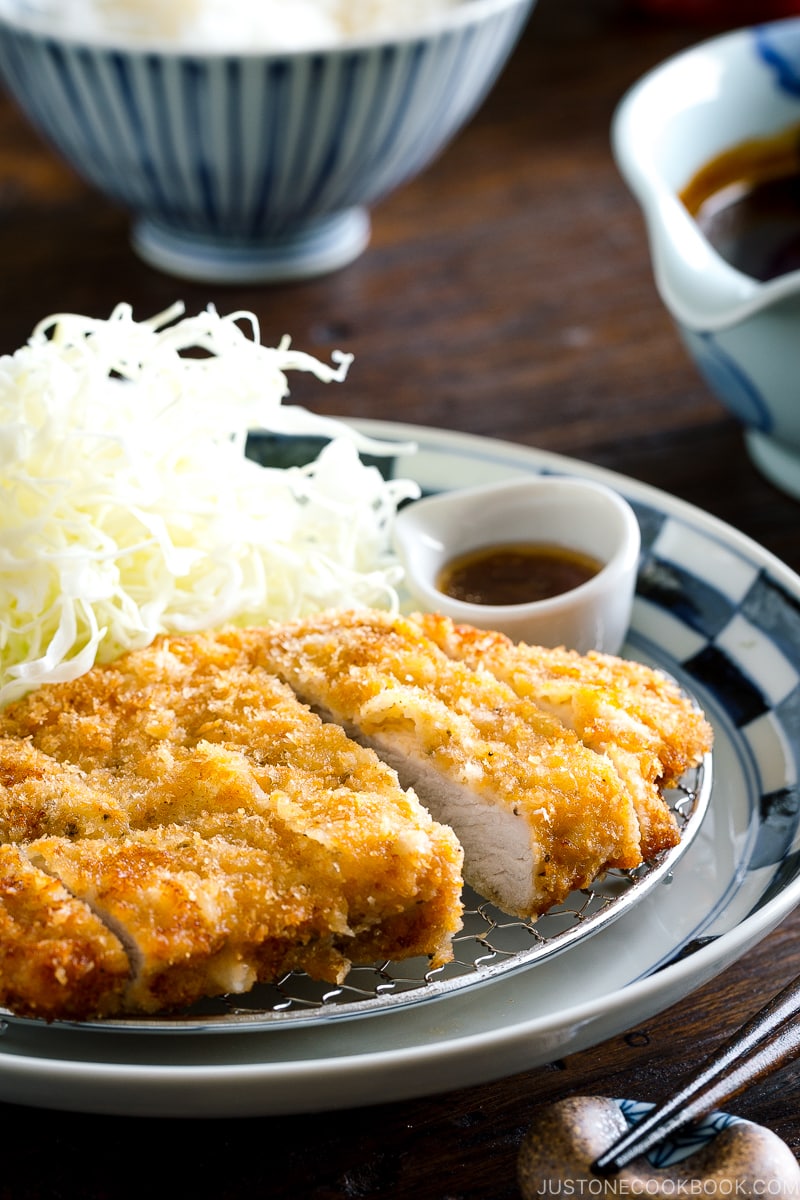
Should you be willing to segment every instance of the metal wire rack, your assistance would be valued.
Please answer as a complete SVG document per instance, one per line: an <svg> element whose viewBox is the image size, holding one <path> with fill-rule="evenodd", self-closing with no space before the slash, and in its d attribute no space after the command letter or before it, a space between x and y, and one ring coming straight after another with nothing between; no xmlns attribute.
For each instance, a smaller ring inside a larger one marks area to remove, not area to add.
<svg viewBox="0 0 800 1200"><path fill-rule="evenodd" d="M698 832L708 805L711 789L711 757L664 795L682 831L679 844L633 871L611 870L586 889L574 893L536 920L511 917L467 888L464 894L464 924L453 945L453 961L433 970L427 958L354 965L340 986L316 982L302 972L291 972L273 984L258 985L244 996L225 996L200 1002L183 1012L167 1016L104 1019L91 1022L53 1022L55 1026L105 1032L156 1033L256 1032L324 1021L370 1016L451 995L463 988L476 986L551 958L595 934L627 912L657 886L669 879L678 861ZM21 1019L1 1009L0 1017L14 1024Z"/></svg>

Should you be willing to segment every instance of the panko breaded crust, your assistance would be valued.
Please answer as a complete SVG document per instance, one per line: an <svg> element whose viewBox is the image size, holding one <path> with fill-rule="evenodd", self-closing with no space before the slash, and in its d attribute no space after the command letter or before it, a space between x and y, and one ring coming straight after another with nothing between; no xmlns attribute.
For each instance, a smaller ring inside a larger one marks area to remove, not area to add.
<svg viewBox="0 0 800 1200"><path fill-rule="evenodd" d="M705 716L674 682L661 671L636 661L591 650L583 655L563 647L549 648L513 642L505 635L454 623L449 617L426 613L413 616L426 633L448 652L472 662L482 661L494 673L515 680L519 689L533 698L540 693L549 706L571 705L580 715L580 726L590 734L596 730L610 742L616 741L640 755L643 771L669 784L698 762L711 747L713 734Z"/></svg>
<svg viewBox="0 0 800 1200"><path fill-rule="evenodd" d="M36 866L36 880L49 878L68 892L102 941L110 929L125 951L125 987L116 979L106 995L65 982L60 1009L55 996L44 1005L0 968L0 1002L20 1012L83 1016L170 1010L207 995L242 991L294 969L339 982L353 960L428 954L437 965L451 958L451 939L461 925L462 852L453 832L433 822L413 793L402 790L393 771L336 726L323 724L272 674L253 663L233 636L165 638L68 683L41 688L0 715L0 834L19 859Z"/></svg>
<svg viewBox="0 0 800 1200"><path fill-rule="evenodd" d="M648 860L680 840L676 824L661 791L674 785L689 768L697 766L713 744L712 730L704 715L664 673L636 662L593 651L583 655L561 648L552 649L514 642L503 634L454 623L449 617L425 613L413 618L447 655L473 666L480 666L564 722L591 748L610 756L634 798L642 834L642 855Z"/></svg>
<svg viewBox="0 0 800 1200"><path fill-rule="evenodd" d="M413 787L438 819L453 826L465 851L465 878L480 892L511 913L527 916L540 914L611 866L632 867L641 864L639 825L632 802L610 758L585 746L572 730L490 673L450 659L414 621L380 611L329 613L259 630L246 630L230 635L261 663L287 681L300 697L371 745L398 770L402 782Z"/></svg>
<svg viewBox="0 0 800 1200"><path fill-rule="evenodd" d="M71 1020L177 1010L205 996L240 992L296 969L338 983L352 962L425 955L437 966L449 960L462 912L462 877L509 913L534 918L612 867L632 868L675 843L678 831L661 794L709 751L709 723L664 674L616 657L526 646L427 613L411 617L361 610L329 613L271 626L160 639L68 683L39 688L0 714L0 1004L23 1015Z"/></svg>
<svg viewBox="0 0 800 1200"><path fill-rule="evenodd" d="M54 878L30 862L23 848L11 845L0 845L0 997L5 1006L21 1015L45 1018L82 1019L88 1013L104 1017L117 1009L130 981L130 966L127 953L118 938L89 909Z"/></svg>

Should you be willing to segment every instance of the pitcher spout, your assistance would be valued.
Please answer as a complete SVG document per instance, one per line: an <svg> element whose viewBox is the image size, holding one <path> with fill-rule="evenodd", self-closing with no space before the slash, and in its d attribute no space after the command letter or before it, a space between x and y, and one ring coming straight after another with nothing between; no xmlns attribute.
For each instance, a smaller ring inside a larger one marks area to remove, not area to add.
<svg viewBox="0 0 800 1200"><path fill-rule="evenodd" d="M778 202L793 195L800 172L800 17L722 34L668 60L634 85L618 104L612 125L612 144L619 171L640 206L648 236L655 286L682 342L711 391L744 427L746 445L755 464L777 485L800 500L800 396L796 382L800 375L800 231L793 207ZM752 163L764 164L773 211L782 214L779 223L757 225L755 191L760 177Z"/></svg>
<svg viewBox="0 0 800 1200"><path fill-rule="evenodd" d="M718 331L733 327L773 303L788 291L794 294L800 289L800 271L779 281L762 283L736 269L726 262L710 243L694 219L676 196L663 191L642 202L650 246L654 279L661 298L673 318L681 325L694 330Z"/></svg>

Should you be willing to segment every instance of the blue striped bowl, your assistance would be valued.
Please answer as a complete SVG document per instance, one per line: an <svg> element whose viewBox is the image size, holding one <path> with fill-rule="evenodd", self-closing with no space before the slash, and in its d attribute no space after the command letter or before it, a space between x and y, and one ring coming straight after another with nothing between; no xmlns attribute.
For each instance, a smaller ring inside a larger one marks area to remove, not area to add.
<svg viewBox="0 0 800 1200"><path fill-rule="evenodd" d="M233 54L99 44L54 34L8 13L15 0L0 3L0 76L30 122L88 182L133 213L132 245L149 264L184 278L220 282L274 281L315 275L338 268L358 256L369 242L371 205L424 169L479 107L510 54L536 0L465 0L421 34L352 44L317 52Z"/></svg>

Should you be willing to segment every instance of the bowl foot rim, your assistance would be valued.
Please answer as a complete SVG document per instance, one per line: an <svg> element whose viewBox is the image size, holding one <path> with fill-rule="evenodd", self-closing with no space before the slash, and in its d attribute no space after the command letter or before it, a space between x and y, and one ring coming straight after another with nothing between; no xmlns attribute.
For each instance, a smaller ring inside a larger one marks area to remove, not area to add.
<svg viewBox="0 0 800 1200"><path fill-rule="evenodd" d="M800 450L786 443L757 431L749 430L745 432L745 440L748 452L753 463L770 482L796 499L800 499Z"/></svg>
<svg viewBox="0 0 800 1200"><path fill-rule="evenodd" d="M363 253L370 241L371 223L367 210L359 205L344 210L298 223L274 237L244 238L197 234L183 231L155 218L141 216L131 228L131 243L136 254L147 264L168 274L196 282L229 283L279 282L304 279L333 272L349 264Z"/></svg>

